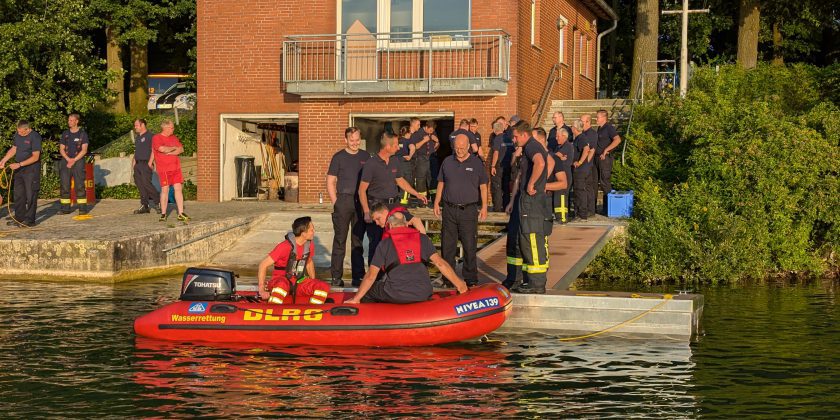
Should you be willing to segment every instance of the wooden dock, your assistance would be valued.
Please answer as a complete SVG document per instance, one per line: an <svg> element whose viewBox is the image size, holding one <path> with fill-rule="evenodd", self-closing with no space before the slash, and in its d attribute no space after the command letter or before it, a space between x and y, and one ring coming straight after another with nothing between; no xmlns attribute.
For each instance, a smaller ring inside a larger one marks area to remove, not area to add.
<svg viewBox="0 0 840 420"><path fill-rule="evenodd" d="M555 226L549 240L549 270L547 274L547 289L566 290L575 280L611 237L612 230L616 227L609 225L597 225L570 224L559 226ZM479 278L500 282L505 279L507 270L506 265L506 236L502 236L478 251L478 264Z"/></svg>

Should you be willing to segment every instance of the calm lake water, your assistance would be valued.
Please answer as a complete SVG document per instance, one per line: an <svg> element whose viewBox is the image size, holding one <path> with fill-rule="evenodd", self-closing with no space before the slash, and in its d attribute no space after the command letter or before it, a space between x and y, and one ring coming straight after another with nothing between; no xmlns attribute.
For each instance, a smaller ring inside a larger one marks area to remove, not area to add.
<svg viewBox="0 0 840 420"><path fill-rule="evenodd" d="M428 348L294 348L160 343L136 338L132 330L133 319L177 295L180 279L158 279L112 286L0 281L0 295L6 303L0 307L0 417L338 417L386 416L501 417L817 417L840 418L840 293L837 283L821 282L792 287L708 288L700 291L706 295L704 334L692 343L604 338L568 343L558 342L555 336L539 334L495 334L491 343L468 343Z"/></svg>

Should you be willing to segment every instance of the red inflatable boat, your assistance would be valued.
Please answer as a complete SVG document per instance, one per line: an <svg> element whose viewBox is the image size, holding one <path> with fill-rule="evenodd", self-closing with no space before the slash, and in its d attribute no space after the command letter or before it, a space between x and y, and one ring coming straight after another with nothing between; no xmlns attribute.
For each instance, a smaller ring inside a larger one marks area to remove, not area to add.
<svg viewBox="0 0 840 420"><path fill-rule="evenodd" d="M236 293L233 273L215 269L190 268L185 274L180 300L135 319L134 329L138 335L156 339L186 341L256 343L288 345L379 346L427 346L459 341L479 337L495 330L503 324L511 311L511 296L502 285L488 284L472 288L464 295L449 291L436 293L430 301L411 304L343 304L355 292L332 292L325 305L280 305L263 303L251 292Z"/></svg>

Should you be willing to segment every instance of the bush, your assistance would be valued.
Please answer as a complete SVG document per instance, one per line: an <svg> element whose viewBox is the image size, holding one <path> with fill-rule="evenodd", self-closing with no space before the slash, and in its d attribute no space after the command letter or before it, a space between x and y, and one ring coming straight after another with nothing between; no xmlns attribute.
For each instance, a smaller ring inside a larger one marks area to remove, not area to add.
<svg viewBox="0 0 840 420"><path fill-rule="evenodd" d="M628 239L601 255L589 271L592 276L650 281L664 280L735 281L746 279L761 279L773 274L823 274L837 265L834 256L840 248L840 141L840 110L835 102L823 94L822 83L835 79L840 67L834 66L834 79L826 75L828 70L796 65L788 67L762 66L750 71L725 66L718 73L708 68L697 70L686 99L672 98L639 109L628 143L627 166L615 166L615 187L636 190L635 214L628 226Z"/></svg>
<svg viewBox="0 0 840 420"><path fill-rule="evenodd" d="M136 117L126 114L116 114L100 111L96 111L83 116L83 123L91 139L91 150L98 151L103 158L117 157L122 153L129 155L134 153L134 144L129 132L133 129L133 122ZM176 127L175 134L181 141L185 150L182 156L190 156L197 151L195 113L189 112L179 115L179 123ZM161 122L166 119L175 120L171 115L157 113L144 116L149 130L155 133L159 132Z"/></svg>
<svg viewBox="0 0 840 420"><path fill-rule="evenodd" d="M96 189L97 198L102 199L140 199L139 189L133 184L120 184L122 185L110 186L97 186ZM192 181L188 180L183 183L183 194L185 200L197 200L197 186Z"/></svg>

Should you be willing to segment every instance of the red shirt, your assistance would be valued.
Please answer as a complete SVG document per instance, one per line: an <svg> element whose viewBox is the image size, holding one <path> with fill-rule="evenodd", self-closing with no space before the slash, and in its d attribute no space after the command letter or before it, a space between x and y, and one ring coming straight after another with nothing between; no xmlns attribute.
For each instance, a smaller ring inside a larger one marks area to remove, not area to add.
<svg viewBox="0 0 840 420"><path fill-rule="evenodd" d="M282 267L279 269L275 269L272 274L272 280L274 280L285 276L285 271L291 251L291 244L288 240L284 240L277 245L269 254L274 262L275 267ZM312 260L314 253L314 241L310 241L310 246L309 255L307 259L307 263ZM303 245L296 245L296 255L299 257L303 255Z"/></svg>
<svg viewBox="0 0 840 420"><path fill-rule="evenodd" d="M161 134L155 134L152 140L152 147L155 159L156 170L160 172L180 170L180 161L179 156L164 154L158 150L160 146L173 147L183 147L176 135L169 136L165 136Z"/></svg>

